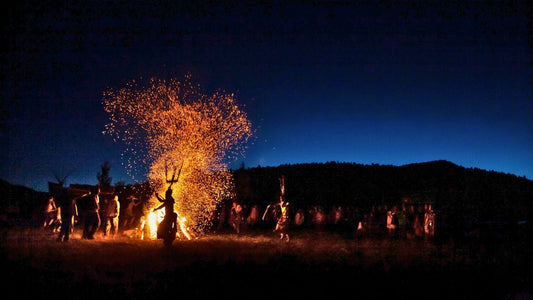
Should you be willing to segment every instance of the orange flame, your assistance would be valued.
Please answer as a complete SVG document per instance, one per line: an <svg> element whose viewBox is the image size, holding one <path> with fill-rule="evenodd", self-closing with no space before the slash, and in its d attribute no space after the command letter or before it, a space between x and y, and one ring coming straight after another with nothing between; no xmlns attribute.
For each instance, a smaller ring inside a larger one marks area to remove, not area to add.
<svg viewBox="0 0 533 300"><path fill-rule="evenodd" d="M152 239L152 240L157 238L157 229L160 223L163 221L165 214L164 207L160 210L156 211L152 211L148 214L146 224L149 228L149 236L144 238ZM179 226L180 231L177 232L176 237L179 238L183 237L190 241L195 236L186 223L186 217L180 217L179 212L178 214L177 223Z"/></svg>

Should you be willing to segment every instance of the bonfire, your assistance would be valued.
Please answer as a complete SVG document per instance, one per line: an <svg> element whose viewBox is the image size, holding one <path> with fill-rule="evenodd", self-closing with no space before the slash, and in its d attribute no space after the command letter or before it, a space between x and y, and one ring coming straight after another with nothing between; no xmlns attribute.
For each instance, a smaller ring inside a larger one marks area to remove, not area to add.
<svg viewBox="0 0 533 300"><path fill-rule="evenodd" d="M190 74L182 82L176 79L166 80L153 78L149 80L131 81L124 87L119 89L108 88L103 95L103 106L109 117L104 133L125 144L126 148L123 154L124 163L131 175L144 170L154 191L162 194L166 188L168 170L180 170L179 181L174 183L172 197L176 200L174 208L178 215L179 230L177 236L189 239L209 227L213 213L218 203L231 195L233 184L231 173L227 169L227 162L240 156L244 151L246 142L252 135L252 127L247 115L237 103L235 94L218 91L211 95L204 94L198 85L192 83ZM150 238L155 236L155 229L164 215L164 211L160 210L147 215L146 221L150 226ZM149 202L151 211L157 204L155 195Z"/></svg>

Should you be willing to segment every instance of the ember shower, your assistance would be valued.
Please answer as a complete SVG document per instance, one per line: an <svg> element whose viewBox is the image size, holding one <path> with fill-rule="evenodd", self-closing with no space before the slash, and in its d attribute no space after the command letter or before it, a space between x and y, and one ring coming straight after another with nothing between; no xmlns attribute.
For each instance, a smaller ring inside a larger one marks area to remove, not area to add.
<svg viewBox="0 0 533 300"><path fill-rule="evenodd" d="M104 133L112 136L115 141L122 141L127 146L122 156L129 171L149 165L148 179L154 190L162 194L167 187L166 180L177 169L181 169L179 181L172 186L173 196L176 200L175 209L181 218L186 218L188 226L196 232L201 231L210 224L210 217L220 201L231 194L233 184L231 175L227 169L227 160L235 158L243 153L246 143L252 134L252 127L247 115L236 102L235 94L218 91L211 95L204 94L199 85L193 83L189 74L182 82L176 79L165 80L154 78L147 80L133 80L120 89L108 88L103 95L103 107L110 117ZM156 203L155 197L149 201L154 207Z"/></svg>

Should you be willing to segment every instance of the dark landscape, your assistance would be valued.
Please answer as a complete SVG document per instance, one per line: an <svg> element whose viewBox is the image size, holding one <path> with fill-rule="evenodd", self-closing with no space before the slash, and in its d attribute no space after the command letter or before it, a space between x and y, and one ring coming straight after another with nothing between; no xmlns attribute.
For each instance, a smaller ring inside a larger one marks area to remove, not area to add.
<svg viewBox="0 0 533 300"><path fill-rule="evenodd" d="M0 96L0 285L3 299L280 299L533 299L533 114L532 11L528 1L442 1L438 0L370 1L303 0L299 1L78 1L21 0L6 5L0 23L2 34Z"/></svg>
<svg viewBox="0 0 533 300"><path fill-rule="evenodd" d="M248 298L284 296L288 297L343 296L349 295L355 298L426 298L530 299L532 278L530 205L532 181L512 175L465 168L442 161L398 167L374 165L370 166L331 163L243 169L234 171L237 199L246 207L256 204L262 206L276 197L276 185L267 184L283 173L291 184L286 195L294 200L294 210L319 205L326 209L338 205L365 209L372 205L400 205L404 201L435 204L437 217L437 232L433 238L410 238L379 233L358 234L349 224L291 226L291 241L285 244L272 230L274 225L263 222L255 226L247 226L237 235L227 220L192 241L178 240L169 248L164 248L161 241L132 239L123 234L113 239L104 239L99 232L94 240L81 240L81 229L76 229L68 243L56 242L57 234L37 226L35 219L44 203L46 194L4 183L2 199L4 215L1 242L3 270L9 275L2 283L4 291L27 297L37 291L45 298L61 295L76 298L127 298L203 296ZM18 218L6 213L13 199L21 199ZM473 225L449 220L467 220L466 212L477 216ZM317 193L316 198L306 198L306 193ZM314 180L324 183L318 188ZM348 191L357 191L358 198ZM131 192L132 186L123 189Z"/></svg>
<svg viewBox="0 0 533 300"><path fill-rule="evenodd" d="M2 282L4 293L30 298L36 293L42 298L62 297L88 299L143 298L205 296L240 298L288 297L314 297L386 298L393 297L415 299L531 299L532 272L529 246L530 236L523 232L515 232L510 236L500 231L483 240L448 241L441 243L419 240L390 239L385 237L349 238L330 231L301 231L295 233L290 243L281 242L269 231L255 231L240 235L225 233L207 235L193 241L176 241L170 249L164 248L161 241L148 241L132 240L124 237L111 240L82 240L75 236L68 244L55 242L55 236L35 228L2 229L2 262L5 278Z"/></svg>

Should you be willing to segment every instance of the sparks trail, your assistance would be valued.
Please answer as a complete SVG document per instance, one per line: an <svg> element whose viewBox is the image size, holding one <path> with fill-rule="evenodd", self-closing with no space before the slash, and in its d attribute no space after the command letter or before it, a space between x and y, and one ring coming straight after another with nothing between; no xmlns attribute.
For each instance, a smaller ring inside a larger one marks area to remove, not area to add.
<svg viewBox="0 0 533 300"><path fill-rule="evenodd" d="M210 216L220 201L230 196L233 185L231 174L227 170L226 160L242 154L246 143L251 136L253 131L247 115L236 103L235 95L220 90L209 96L201 91L199 86L192 83L190 74L181 82L173 78L167 81L153 78L147 81L132 81L120 89L107 89L103 95L103 105L110 118L104 133L126 144L124 155L130 174L149 165L148 179L153 189L159 194L165 191L165 183L170 183L173 199L177 199L174 208L183 227L195 232L200 232L211 224ZM172 179L168 179L168 168L175 170ZM155 196L150 202L155 207L156 200ZM179 168L178 179L174 177Z"/></svg>

